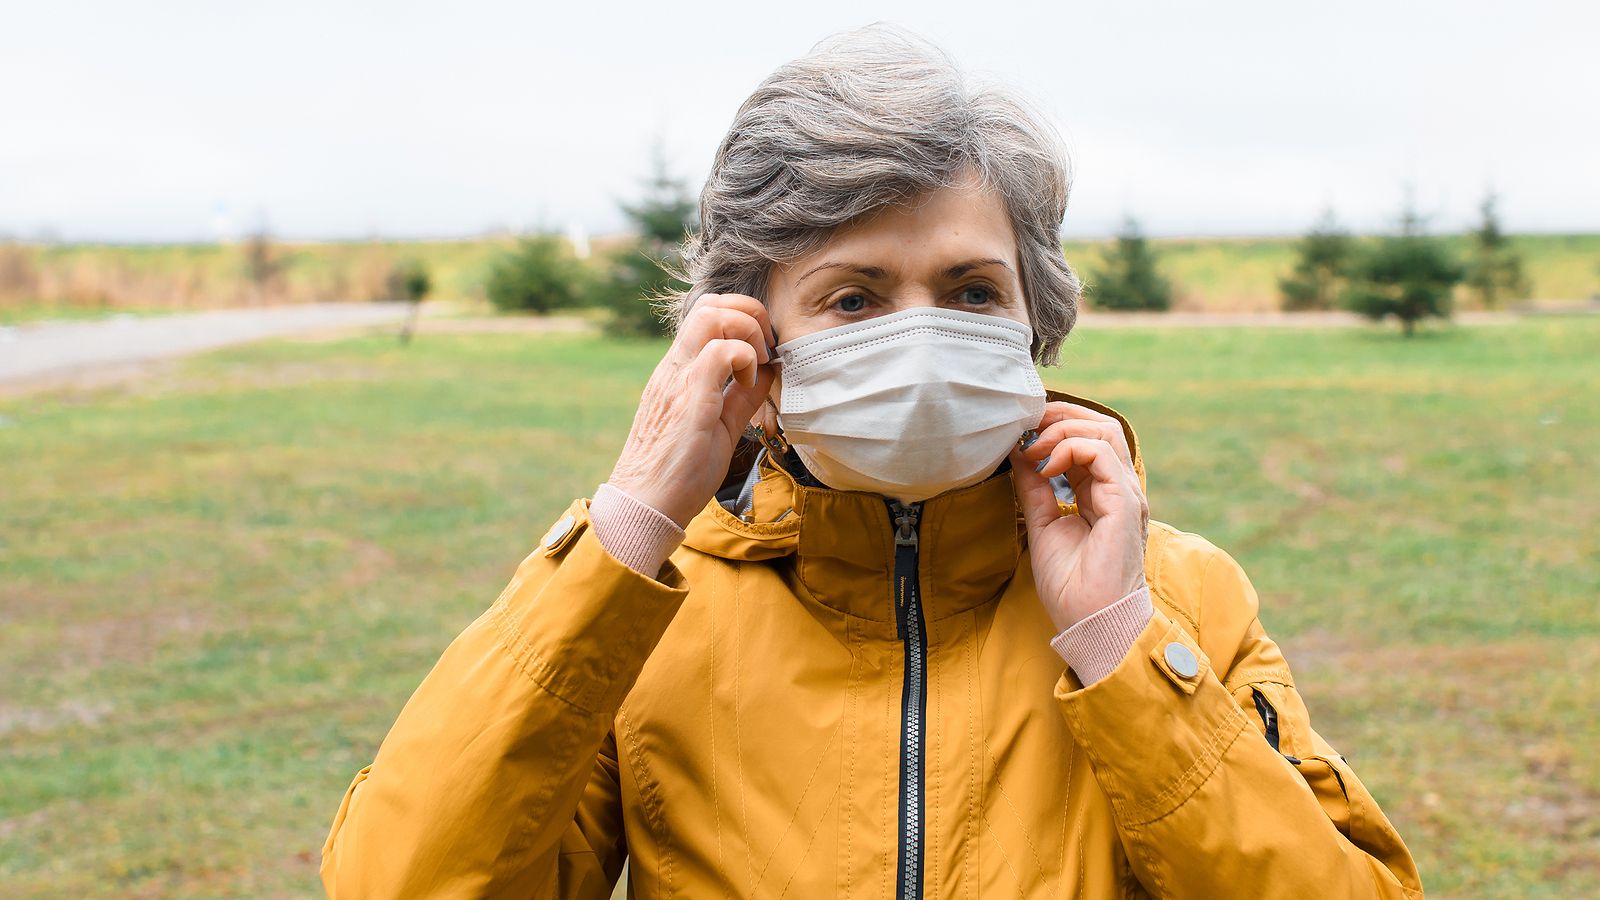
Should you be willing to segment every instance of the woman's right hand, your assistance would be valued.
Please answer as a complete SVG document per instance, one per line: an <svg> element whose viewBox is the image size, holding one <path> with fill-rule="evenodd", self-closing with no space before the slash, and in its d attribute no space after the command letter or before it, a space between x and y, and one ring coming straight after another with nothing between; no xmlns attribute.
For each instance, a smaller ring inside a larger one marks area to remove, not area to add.
<svg viewBox="0 0 1600 900"><path fill-rule="evenodd" d="M709 502L725 476L736 444L772 386L776 373L770 348L776 344L765 307L752 297L736 294L703 294L682 322L674 342L647 382L627 440L607 482L684 526Z"/></svg>

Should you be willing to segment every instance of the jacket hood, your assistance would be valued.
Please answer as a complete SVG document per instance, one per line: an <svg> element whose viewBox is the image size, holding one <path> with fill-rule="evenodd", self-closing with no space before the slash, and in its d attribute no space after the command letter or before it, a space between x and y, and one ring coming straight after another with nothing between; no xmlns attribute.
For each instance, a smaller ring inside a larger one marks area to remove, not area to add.
<svg viewBox="0 0 1600 900"><path fill-rule="evenodd" d="M686 548L737 562L792 559L798 579L814 599L849 615L893 623L892 608L873 591L862 591L856 586L891 577L894 559L893 530L885 498L879 494L806 485L764 452L752 460L749 452L735 455L727 484L744 486L739 502L726 505L714 497L686 529ZM965 611L996 596L1015 571L1026 541L1008 467L976 485L938 495L923 502L920 533L925 611L933 619ZM1056 391L1047 391L1047 400L1074 402L1116 418L1121 424L1142 486L1146 476L1137 438L1126 418L1104 404Z"/></svg>

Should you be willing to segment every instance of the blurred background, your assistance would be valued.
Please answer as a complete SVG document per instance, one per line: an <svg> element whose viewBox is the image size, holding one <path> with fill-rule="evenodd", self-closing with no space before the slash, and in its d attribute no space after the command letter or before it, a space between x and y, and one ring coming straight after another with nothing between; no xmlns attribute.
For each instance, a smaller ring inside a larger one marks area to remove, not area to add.
<svg viewBox="0 0 1600 900"><path fill-rule="evenodd" d="M1207 536L1239 559L1261 593L1263 623L1284 645L1319 728L1354 764L1416 853L1432 897L1600 897L1600 483L1591 470L1600 437L1600 188L1593 4L1356 2L1308 8L1262 3L821 3L794 6L453 3L8 3L0 19L0 895L11 896L316 896L319 851L342 793L446 643L491 602L552 517L606 477L665 339L646 298L662 290L713 154L738 105L766 74L828 34L882 18L936 40L972 72L1021 87L1067 136L1076 172L1063 249L1091 286L1079 325L1047 383L1121 409L1142 436L1153 516Z"/></svg>

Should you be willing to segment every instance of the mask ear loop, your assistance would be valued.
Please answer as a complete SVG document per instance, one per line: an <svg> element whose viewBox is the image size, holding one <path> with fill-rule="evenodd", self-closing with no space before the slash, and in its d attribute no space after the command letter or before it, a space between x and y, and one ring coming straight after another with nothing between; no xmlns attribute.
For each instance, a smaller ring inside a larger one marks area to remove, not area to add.
<svg viewBox="0 0 1600 900"><path fill-rule="evenodd" d="M757 441L771 454L780 460L786 457L791 447L783 437L780 429L774 434L768 434L764 426L749 423L745 431L745 436ZM776 346L781 342L774 327L772 334L774 343L768 349L769 359L775 367L779 362ZM773 421L777 422L779 412L771 397L767 396L763 400L764 406L772 409ZM767 301L763 296L760 301L765 306Z"/></svg>

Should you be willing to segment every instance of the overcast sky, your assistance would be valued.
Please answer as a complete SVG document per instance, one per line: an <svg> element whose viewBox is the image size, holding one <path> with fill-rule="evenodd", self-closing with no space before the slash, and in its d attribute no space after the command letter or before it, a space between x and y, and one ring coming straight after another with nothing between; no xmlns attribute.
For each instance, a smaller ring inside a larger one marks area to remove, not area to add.
<svg viewBox="0 0 1600 900"><path fill-rule="evenodd" d="M1329 204L1358 231L1389 223L1409 186L1437 229L1462 227L1491 183L1513 231L1600 231L1600 5L1592 2L1088 3L926 2L656 3L629 10L614 2L297 2L0 2L0 234L110 240L207 240L267 224L274 235L309 238L463 236L503 227L609 232L623 226L615 202L634 193L656 138L696 188L737 105L769 71L829 33L880 19L910 27L948 48L966 68L1016 84L1052 116L1072 149L1077 177L1064 229L1068 236L1101 236L1131 212L1155 235L1297 232Z"/></svg>

